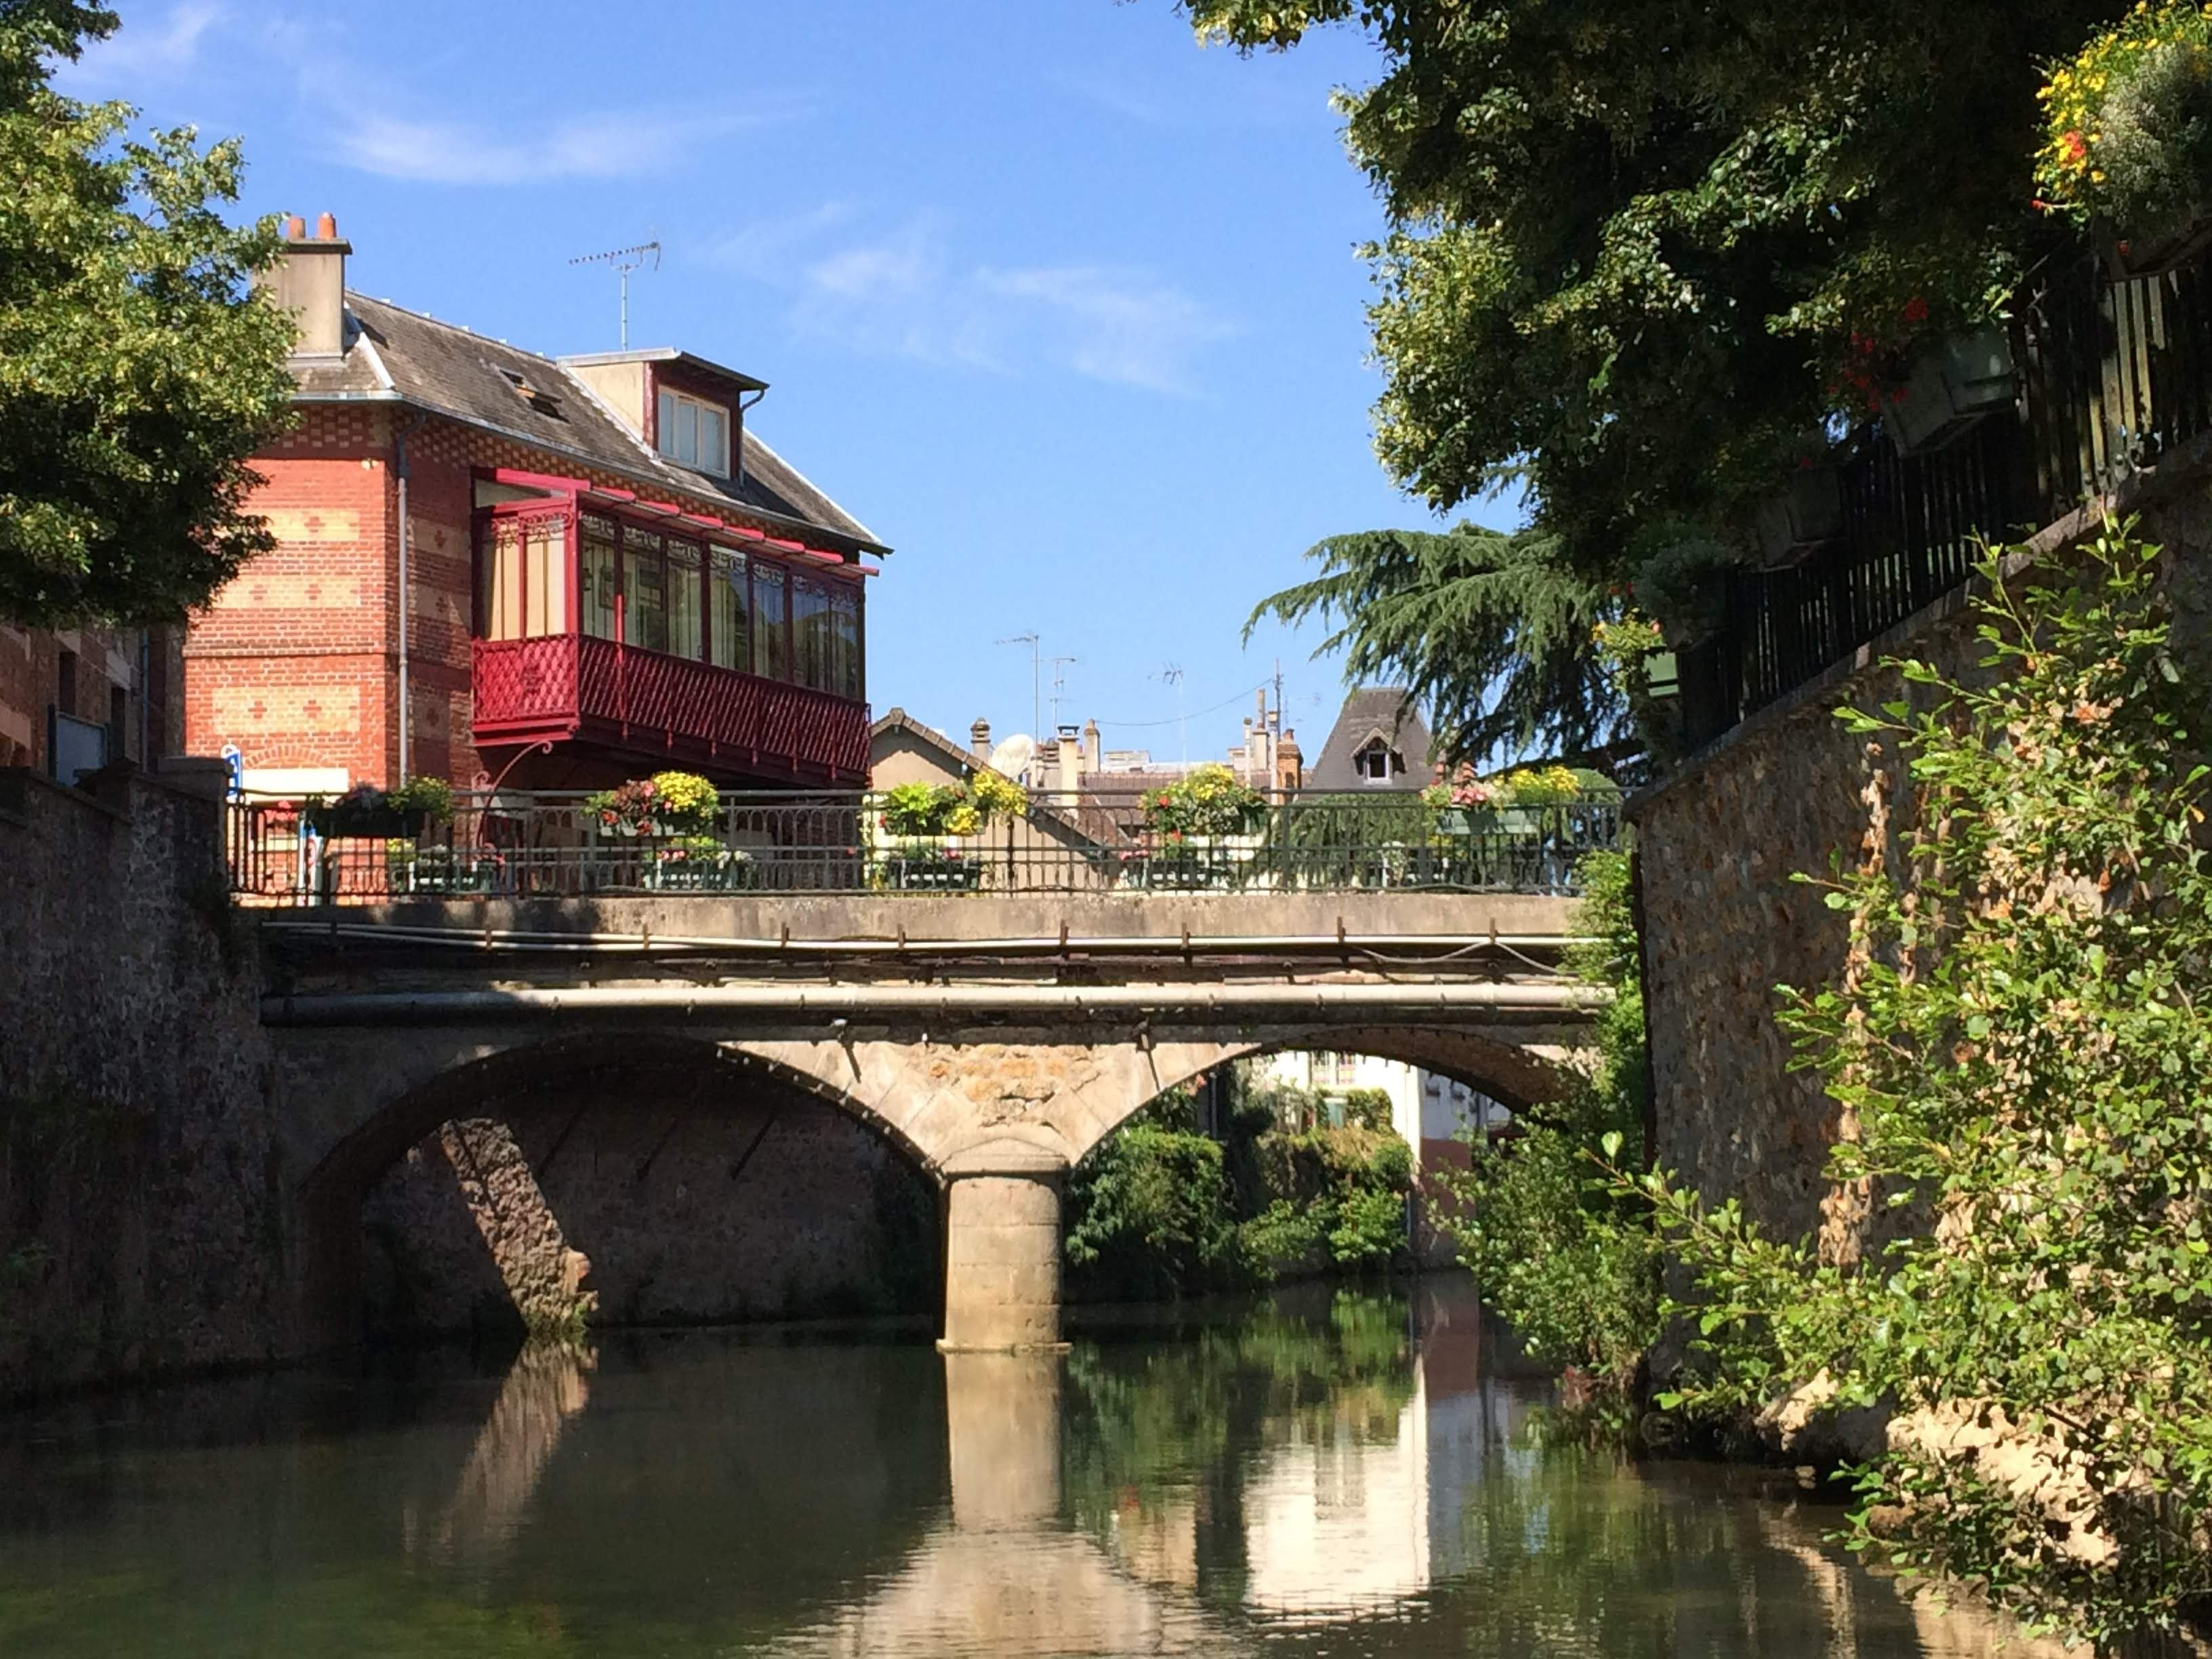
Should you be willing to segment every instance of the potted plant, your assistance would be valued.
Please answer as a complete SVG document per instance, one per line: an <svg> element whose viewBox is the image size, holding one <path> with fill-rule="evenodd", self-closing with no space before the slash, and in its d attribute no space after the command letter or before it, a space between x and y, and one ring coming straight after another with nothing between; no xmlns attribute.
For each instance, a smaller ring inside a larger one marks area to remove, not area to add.
<svg viewBox="0 0 2212 1659"><path fill-rule="evenodd" d="M301 814L308 827L325 838L347 837L413 840L428 822L449 822L453 812L451 789L441 779L416 779L389 793L363 782L333 799L311 795L302 803Z"/></svg>
<svg viewBox="0 0 2212 1659"><path fill-rule="evenodd" d="M651 868L647 872L647 884L662 890L725 890L752 887L752 856L742 848L725 847L714 835L694 832L678 835L656 851Z"/></svg>
<svg viewBox="0 0 2212 1659"><path fill-rule="evenodd" d="M2051 66L2039 95L2045 106L2045 134L2034 163L2040 208L2071 218L2099 238L2116 276L2156 275L2194 258L2212 238L2212 19L2199 3L2163 0L2136 6L2117 22L2091 36L2074 58Z"/></svg>
<svg viewBox="0 0 2212 1659"><path fill-rule="evenodd" d="M648 778L629 780L613 788L596 792L585 798L584 809L605 830L626 837L710 834L720 811L719 793L711 781L697 775L672 770L658 773Z"/></svg>
<svg viewBox="0 0 2212 1659"><path fill-rule="evenodd" d="M1266 798L1240 781L1224 764L1208 763L1197 767L1175 783L1145 794L1139 801L1145 824L1153 839L1153 870L1179 884L1193 885L1230 885L1258 850L1256 830L1266 815Z"/></svg>

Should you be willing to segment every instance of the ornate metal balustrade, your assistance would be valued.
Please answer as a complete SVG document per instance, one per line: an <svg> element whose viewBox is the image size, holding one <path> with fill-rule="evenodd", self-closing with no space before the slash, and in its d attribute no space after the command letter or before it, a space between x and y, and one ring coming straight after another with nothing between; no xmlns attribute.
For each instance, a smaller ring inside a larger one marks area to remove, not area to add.
<svg viewBox="0 0 2212 1659"><path fill-rule="evenodd" d="M2120 484L2131 472L2212 428L2212 266L2203 259L2156 276L2116 279L2095 261L2055 277L2022 302L2010 329L2019 394L2014 409L1989 416L1960 439L1932 453L1901 456L1878 424L1857 432L1841 453L1842 532L1802 562L1785 568L1744 573L1731 580L1719 642L1683 659L1687 735L1702 742L1807 682L1962 583L1985 543L2021 538Z"/></svg>
<svg viewBox="0 0 2212 1659"><path fill-rule="evenodd" d="M752 769L804 780L857 783L867 773L869 719L867 706L818 690L589 636L560 635L507 641L475 641L473 739L480 748L580 738L683 762Z"/></svg>
<svg viewBox="0 0 2212 1659"><path fill-rule="evenodd" d="M459 795L453 820L392 836L317 836L295 801L244 799L233 805L228 856L233 889L247 900L286 904L379 902L410 896L564 897L644 893L914 894L1347 892L1389 890L1565 893L1576 891L1576 866L1587 854L1621 844L1620 805L1609 800L1477 811L1431 808L1413 793L1302 794L1273 804L1243 834L1179 836L1147 829L1139 795L1035 796L1025 815L996 821L973 836L912 836L892 830L884 796L869 793L726 793L711 830L629 834L586 809L579 793Z"/></svg>

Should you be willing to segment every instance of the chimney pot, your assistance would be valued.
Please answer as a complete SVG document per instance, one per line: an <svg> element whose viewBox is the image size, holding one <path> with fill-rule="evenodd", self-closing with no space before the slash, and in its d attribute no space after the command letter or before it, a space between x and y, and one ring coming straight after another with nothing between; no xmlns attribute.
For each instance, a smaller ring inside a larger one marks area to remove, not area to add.
<svg viewBox="0 0 2212 1659"><path fill-rule="evenodd" d="M295 214L287 216L283 224L283 236L287 240L295 241L306 240L306 222L302 216Z"/></svg>
<svg viewBox="0 0 2212 1659"><path fill-rule="evenodd" d="M337 239L337 232L334 214L326 210L319 215L316 222L315 238L319 240L333 240Z"/></svg>
<svg viewBox="0 0 2212 1659"><path fill-rule="evenodd" d="M971 753L981 760L988 761L992 750L990 723L987 720L980 717L972 723L970 730Z"/></svg>

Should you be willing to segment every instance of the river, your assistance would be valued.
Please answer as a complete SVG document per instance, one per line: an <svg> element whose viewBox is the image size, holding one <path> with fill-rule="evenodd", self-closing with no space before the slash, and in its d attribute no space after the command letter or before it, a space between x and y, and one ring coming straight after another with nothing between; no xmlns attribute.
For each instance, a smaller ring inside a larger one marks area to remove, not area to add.
<svg viewBox="0 0 2212 1659"><path fill-rule="evenodd" d="M1631 1659L1957 1659L1997 1651L1989 1621L1935 1609L1823 1540L1840 1514L1771 1474L1683 1463L1637 1467L1537 1434L1547 1387L1516 1370L1462 1286L1428 1280L1410 1297L1306 1290L1252 1309L1175 1319L1157 1310L1079 1320L1066 1357L940 1356L918 1334L865 1330L608 1334L587 1352L536 1351L500 1359L440 1349L350 1368L171 1386L0 1417L0 1655L32 1656L648 1656L1381 1655Z"/></svg>

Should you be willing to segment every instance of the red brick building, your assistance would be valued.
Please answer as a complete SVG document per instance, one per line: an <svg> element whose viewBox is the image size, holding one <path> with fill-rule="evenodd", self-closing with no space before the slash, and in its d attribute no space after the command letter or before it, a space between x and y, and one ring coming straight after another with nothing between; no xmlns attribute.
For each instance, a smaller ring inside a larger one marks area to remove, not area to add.
<svg viewBox="0 0 2212 1659"><path fill-rule="evenodd" d="M549 359L345 289L346 245L326 215L313 236L295 219L272 289L301 319L296 429L255 463L267 480L254 502L280 539L193 621L183 649L184 746L193 754L238 750L249 787L289 793L436 775L461 787L506 775L521 787L592 787L668 765L699 770L726 785L842 787L866 781L865 584L884 545L760 441L745 418L765 384L688 353L659 349Z"/></svg>

